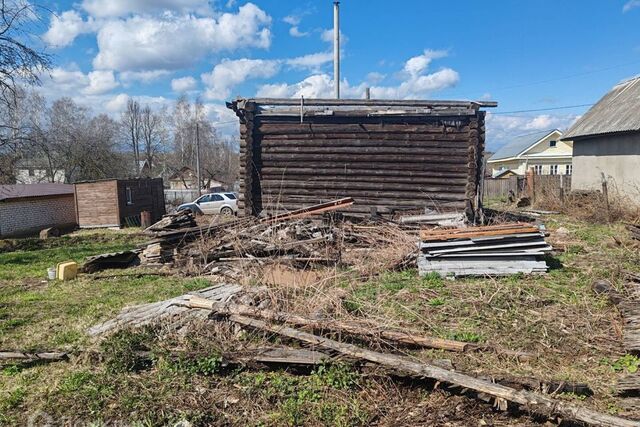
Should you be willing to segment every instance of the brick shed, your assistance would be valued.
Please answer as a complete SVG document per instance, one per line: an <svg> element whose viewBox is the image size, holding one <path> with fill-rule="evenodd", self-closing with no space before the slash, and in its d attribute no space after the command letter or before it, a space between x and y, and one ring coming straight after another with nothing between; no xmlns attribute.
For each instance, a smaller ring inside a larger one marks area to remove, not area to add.
<svg viewBox="0 0 640 427"><path fill-rule="evenodd" d="M485 131L485 112L480 108L497 106L496 102L452 101L303 99L240 99L227 104L240 118L240 189L239 206L246 215L289 210L342 197L353 197L356 202L349 210L354 213L366 214L374 210L383 215L430 208L442 212L465 212L471 219L479 212Z"/></svg>
<svg viewBox="0 0 640 427"><path fill-rule="evenodd" d="M16 237L34 234L45 228L51 227L68 228L75 227L77 223L76 217L73 186L65 184L30 184L0 185L0 237Z"/></svg>
<svg viewBox="0 0 640 427"><path fill-rule="evenodd" d="M141 211L147 211L151 212L152 221L157 221L166 213L165 208L163 180L159 178L141 178L139 179L114 179L84 182L74 184L75 189L78 223L81 228L118 227L128 225L139 225Z"/></svg>

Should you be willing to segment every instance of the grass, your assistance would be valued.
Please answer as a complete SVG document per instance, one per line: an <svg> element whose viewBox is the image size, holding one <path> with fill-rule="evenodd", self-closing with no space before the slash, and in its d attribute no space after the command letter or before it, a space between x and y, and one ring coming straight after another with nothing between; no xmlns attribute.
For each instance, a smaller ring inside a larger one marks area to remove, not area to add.
<svg viewBox="0 0 640 427"><path fill-rule="evenodd" d="M304 372L286 370L262 371L227 365L223 353L278 340L253 332L240 334L233 327L218 323L176 335L160 326L120 332L97 344L86 338L87 327L114 316L123 306L161 300L210 285L202 279L145 275L95 279L83 275L71 282L43 282L47 266L70 259L80 261L88 255L131 248L142 240L133 232L83 232L57 239L4 242L0 246L0 345L1 349L95 351L102 356L80 355L67 362L25 364L7 363L0 366L0 425L25 424L36 411L66 422L88 424L167 425L187 420L194 425L236 425L259 426L300 425L354 426L375 424L400 425L476 424L481 418L497 425L533 425L532 419L497 412L464 397L433 390L419 382L406 382L344 363L325 364ZM638 358L623 354L619 336L620 320L617 310L590 290L594 279L608 279L622 291L623 270L640 271L637 247L626 237L623 225L592 225L562 216L554 216L546 222L551 231L563 227L568 233L549 237L556 247L565 249L551 261L558 266L545 276L514 276L502 278L471 278L453 281L435 275L419 276L415 270L388 272L363 280L351 274L340 275L338 304L329 304L332 316L364 320L438 337L485 344L536 354L532 360L520 361L491 352L451 353L438 350L397 349L417 360L449 359L458 371L476 374L525 376L588 383L596 393L590 397L563 395L563 399L581 401L600 410L629 416L613 392L617 376L638 371ZM298 290L289 288L290 305L305 315L311 298L315 305L336 288L335 281Z"/></svg>

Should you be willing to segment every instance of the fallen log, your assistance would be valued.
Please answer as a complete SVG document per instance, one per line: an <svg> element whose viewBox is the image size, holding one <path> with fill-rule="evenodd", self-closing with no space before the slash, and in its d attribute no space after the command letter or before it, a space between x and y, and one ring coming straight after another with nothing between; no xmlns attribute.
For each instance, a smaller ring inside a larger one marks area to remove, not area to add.
<svg viewBox="0 0 640 427"><path fill-rule="evenodd" d="M68 354L64 352L34 352L12 351L0 351L0 360L22 360L33 361L40 360L55 361L64 360L68 358Z"/></svg>
<svg viewBox="0 0 640 427"><path fill-rule="evenodd" d="M460 373L438 367L431 364L417 362L407 357L398 355L381 353L359 347L352 344L344 343L308 333L289 327L281 325L270 324L264 321L240 315L234 314L227 317L235 323L263 331L269 332L314 346L334 351L340 354L375 363L388 368L414 376L431 378L441 382L448 383L493 396L502 404L506 402L513 402L535 412L549 417L556 415L568 420L581 421L595 426L618 427L640 427L640 422L605 414L579 406L573 403L555 399L541 394L525 390L518 390Z"/></svg>
<svg viewBox="0 0 640 427"><path fill-rule="evenodd" d="M475 344L433 337L426 337L399 331L374 329L370 324L360 324L353 322L315 320L296 315L268 310L240 304L224 304L196 296L191 295L186 298L185 305L190 308L197 308L215 310L218 314L227 315L236 314L260 318L271 321L284 323L313 330L321 330L345 333L360 336L379 338L407 345L461 352L475 349Z"/></svg>

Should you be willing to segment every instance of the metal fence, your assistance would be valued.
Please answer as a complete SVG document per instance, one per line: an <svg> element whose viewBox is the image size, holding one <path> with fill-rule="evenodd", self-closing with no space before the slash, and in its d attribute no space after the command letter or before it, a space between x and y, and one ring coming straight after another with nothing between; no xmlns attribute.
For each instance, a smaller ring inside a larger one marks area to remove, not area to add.
<svg viewBox="0 0 640 427"><path fill-rule="evenodd" d="M188 189L178 190L164 189L165 204L170 205L176 206L183 203L190 202L194 200L199 197L198 190L196 189Z"/></svg>
<svg viewBox="0 0 640 427"><path fill-rule="evenodd" d="M483 185L483 199L485 202L497 199L505 199L509 196L509 192L512 191L515 197L519 197L528 191L527 178L516 176L502 179L498 178L485 178ZM571 175L534 175L533 189L534 193L534 198L538 197L547 196L551 194L561 197L569 192L571 187Z"/></svg>

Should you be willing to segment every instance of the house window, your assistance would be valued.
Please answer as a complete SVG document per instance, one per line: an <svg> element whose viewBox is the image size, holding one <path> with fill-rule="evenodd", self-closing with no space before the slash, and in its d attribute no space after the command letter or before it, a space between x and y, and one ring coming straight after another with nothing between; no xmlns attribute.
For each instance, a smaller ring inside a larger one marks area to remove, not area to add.
<svg viewBox="0 0 640 427"><path fill-rule="evenodd" d="M569 164L565 165L565 174L568 175L572 175L572 164Z"/></svg>
<svg viewBox="0 0 640 427"><path fill-rule="evenodd" d="M28 176L32 177L35 176L35 172L34 169L28 169Z"/></svg>
<svg viewBox="0 0 640 427"><path fill-rule="evenodd" d="M550 175L557 175L558 173L558 165L550 165Z"/></svg>
<svg viewBox="0 0 640 427"><path fill-rule="evenodd" d="M133 203L132 192L131 187L126 187L126 204L129 205L133 205Z"/></svg>
<svg viewBox="0 0 640 427"><path fill-rule="evenodd" d="M553 140L549 141L549 147L556 147L557 142L556 140Z"/></svg>
<svg viewBox="0 0 640 427"><path fill-rule="evenodd" d="M541 175L543 173L543 169L542 165L534 165L534 171L536 175Z"/></svg>

